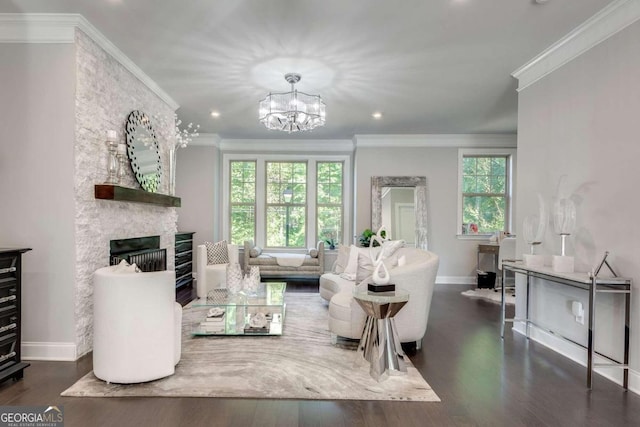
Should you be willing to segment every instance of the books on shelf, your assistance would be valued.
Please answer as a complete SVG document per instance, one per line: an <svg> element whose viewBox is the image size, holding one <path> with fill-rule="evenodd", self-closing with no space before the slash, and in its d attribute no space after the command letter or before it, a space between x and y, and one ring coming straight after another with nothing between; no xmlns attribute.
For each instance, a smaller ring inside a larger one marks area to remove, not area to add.
<svg viewBox="0 0 640 427"><path fill-rule="evenodd" d="M206 322L215 323L224 323L225 317L223 316L221 317L206 317L205 320Z"/></svg>
<svg viewBox="0 0 640 427"><path fill-rule="evenodd" d="M199 329L204 332L209 333L221 333L225 332L225 324L216 322L202 321L201 323L200 321Z"/></svg>

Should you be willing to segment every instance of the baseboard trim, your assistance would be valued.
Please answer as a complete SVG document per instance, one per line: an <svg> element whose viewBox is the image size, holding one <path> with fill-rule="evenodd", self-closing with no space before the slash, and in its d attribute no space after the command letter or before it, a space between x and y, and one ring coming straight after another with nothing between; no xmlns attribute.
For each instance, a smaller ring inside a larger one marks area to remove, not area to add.
<svg viewBox="0 0 640 427"><path fill-rule="evenodd" d="M564 356L586 368L587 362L587 354L586 349L570 343L547 332L532 325L530 328L530 339ZM622 370L618 368L596 367L594 372L621 386L622 384ZM629 369L629 391L640 395L640 373ZM526 336L526 327L524 322L514 322L513 331L521 335ZM609 361L599 355L594 355L594 363L607 363ZM585 372L585 387L586 385L586 370Z"/></svg>
<svg viewBox="0 0 640 427"><path fill-rule="evenodd" d="M436 276L436 284L455 284L474 285L476 284L477 278L473 276Z"/></svg>
<svg viewBox="0 0 640 427"><path fill-rule="evenodd" d="M26 360L55 361L73 361L77 360L77 348L74 343L56 342L25 342L23 341L21 345L21 359Z"/></svg>

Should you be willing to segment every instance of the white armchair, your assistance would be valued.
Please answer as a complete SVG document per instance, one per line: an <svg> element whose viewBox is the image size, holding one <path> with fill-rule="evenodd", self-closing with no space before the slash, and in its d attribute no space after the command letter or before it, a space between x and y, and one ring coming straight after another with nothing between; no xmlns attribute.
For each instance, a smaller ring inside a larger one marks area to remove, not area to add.
<svg viewBox="0 0 640 427"><path fill-rule="evenodd" d="M196 279L197 283L196 290L198 298L206 298L208 291L219 288L226 288L226 271L228 263L222 264L208 264L207 257L207 250L205 245L198 245L196 251L196 266L197 275ZM238 263L239 261L239 245L227 244L229 263Z"/></svg>
<svg viewBox="0 0 640 427"><path fill-rule="evenodd" d="M94 312L93 367L95 376L105 381L115 383L136 383L149 381L172 375L181 353L181 328L182 308L175 300L175 271L141 272L118 272L118 266L99 268L94 274L93 308Z"/></svg>

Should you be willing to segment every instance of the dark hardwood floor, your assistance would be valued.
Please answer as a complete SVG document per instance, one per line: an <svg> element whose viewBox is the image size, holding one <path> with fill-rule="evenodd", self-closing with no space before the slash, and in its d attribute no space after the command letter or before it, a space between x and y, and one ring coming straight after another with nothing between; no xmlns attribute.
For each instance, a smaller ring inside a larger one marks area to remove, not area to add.
<svg viewBox="0 0 640 427"><path fill-rule="evenodd" d="M34 362L25 372L25 378L17 383L6 382L0 386L0 405L64 405L65 426L294 426L509 426L609 426L640 425L640 397L596 375L592 392L585 388L585 368L535 343L509 332L504 342L499 337L499 305L466 298L459 294L469 286L441 285L436 287L427 331L421 351L407 349L410 358L443 401L439 403L350 401L315 401L185 398L63 398L58 395L91 369L91 357L85 357L77 362Z"/></svg>

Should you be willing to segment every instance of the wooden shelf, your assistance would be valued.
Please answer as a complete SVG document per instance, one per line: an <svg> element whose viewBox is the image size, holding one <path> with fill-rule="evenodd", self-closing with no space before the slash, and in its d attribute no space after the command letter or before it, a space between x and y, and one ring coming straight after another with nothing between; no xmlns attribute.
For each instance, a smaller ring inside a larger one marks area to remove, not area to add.
<svg viewBox="0 0 640 427"><path fill-rule="evenodd" d="M120 201L153 204L158 206L173 207L181 207L181 198L163 194L161 194L148 192L143 190L123 187L117 185L105 184L95 184L95 198L98 199Z"/></svg>

